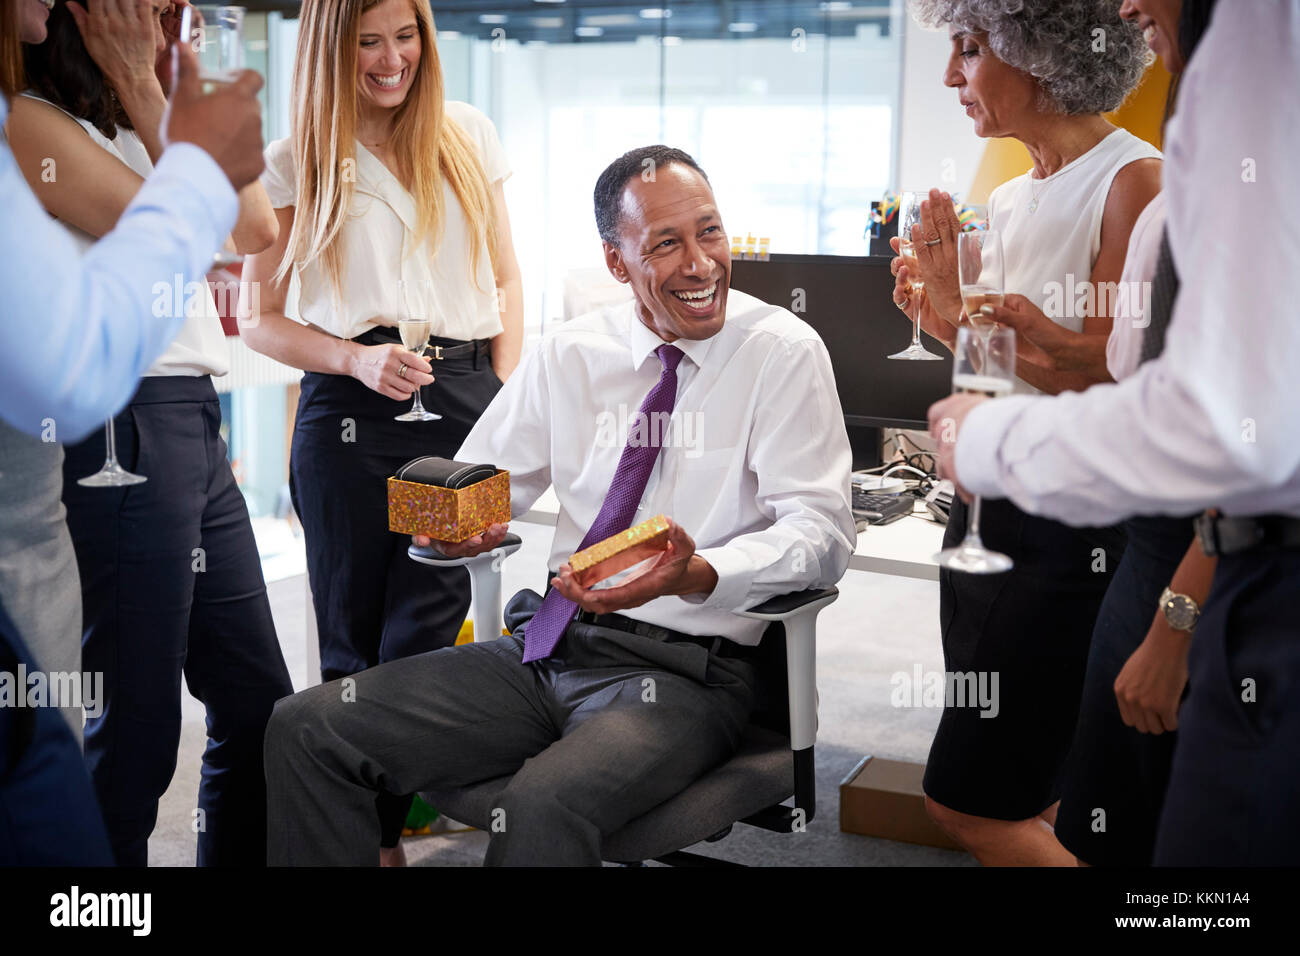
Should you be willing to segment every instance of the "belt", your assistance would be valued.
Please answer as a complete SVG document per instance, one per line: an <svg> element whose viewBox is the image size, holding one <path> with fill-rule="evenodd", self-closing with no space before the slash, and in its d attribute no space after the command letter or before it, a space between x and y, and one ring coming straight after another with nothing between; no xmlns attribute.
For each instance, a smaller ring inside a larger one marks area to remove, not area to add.
<svg viewBox="0 0 1300 956"><path fill-rule="evenodd" d="M635 620L617 613L597 614L579 609L574 618L575 622L627 632L667 643L691 643L704 648L720 657L748 660L758 648L739 644L724 637L713 635L692 635L642 621Z"/></svg>
<svg viewBox="0 0 1300 956"><path fill-rule="evenodd" d="M490 355L490 340L485 339L481 340L474 340L450 347L434 344L427 346L433 351L426 356L439 361L456 358L485 357Z"/></svg>
<svg viewBox="0 0 1300 956"><path fill-rule="evenodd" d="M473 358L477 361L480 357L490 357L490 339L481 339L464 341L434 336L430 336L427 347L429 351L425 357L438 361ZM398 329L377 325L353 340L362 344L370 345L401 342Z"/></svg>
<svg viewBox="0 0 1300 956"><path fill-rule="evenodd" d="M1242 517L1211 516L1208 512L1195 519L1196 535L1206 556L1230 555L1257 549L1300 549L1300 518L1277 515Z"/></svg>

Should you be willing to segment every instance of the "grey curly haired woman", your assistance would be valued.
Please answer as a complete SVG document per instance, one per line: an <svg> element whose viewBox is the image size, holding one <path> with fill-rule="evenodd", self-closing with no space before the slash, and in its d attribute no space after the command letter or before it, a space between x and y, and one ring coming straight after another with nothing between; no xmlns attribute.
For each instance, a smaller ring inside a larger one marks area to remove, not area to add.
<svg viewBox="0 0 1300 956"><path fill-rule="evenodd" d="M1015 138L1027 148L1033 168L998 187L989 198L989 226L1001 234L1005 257L1005 303L995 318L1012 327L1030 319L1052 323L1084 345L1090 360L1067 364L1018 335L1017 372L1021 390L1081 390L1109 378L1104 359L1114 297L1076 296L1062 290L1111 289L1120 279L1132 226L1160 186L1160 152L1101 115L1118 107L1138 82L1150 58L1136 25L1120 19L1120 0L912 0L911 10L923 24L948 28L952 50L942 77L982 138ZM1093 625L1123 547L1123 534L1116 528L1078 529L1025 513L1005 500L984 501L980 530L987 547L1012 556L1014 570L993 576L940 571L940 618L946 671L1000 674L999 716L984 720L977 709L946 706L929 756L924 786L930 815L985 864L1072 864L1074 859L1052 832L1063 772L1078 713ZM894 258L894 302L909 315L919 308L922 328L951 348L963 318L956 263L958 225L948 195L932 189L913 234L916 258ZM967 529L967 507L957 499L945 533L945 548L959 545ZM925 282L922 290L912 287L913 271Z"/></svg>

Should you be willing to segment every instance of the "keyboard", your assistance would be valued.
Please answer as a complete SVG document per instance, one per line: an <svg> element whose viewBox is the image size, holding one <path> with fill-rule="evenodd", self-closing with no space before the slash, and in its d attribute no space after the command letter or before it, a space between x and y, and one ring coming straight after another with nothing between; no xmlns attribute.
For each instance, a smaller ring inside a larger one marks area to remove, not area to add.
<svg viewBox="0 0 1300 956"><path fill-rule="evenodd" d="M852 510L855 518L865 521L869 524L882 525L891 523L912 513L914 509L915 498L909 494L885 494L869 492L854 486L852 490Z"/></svg>

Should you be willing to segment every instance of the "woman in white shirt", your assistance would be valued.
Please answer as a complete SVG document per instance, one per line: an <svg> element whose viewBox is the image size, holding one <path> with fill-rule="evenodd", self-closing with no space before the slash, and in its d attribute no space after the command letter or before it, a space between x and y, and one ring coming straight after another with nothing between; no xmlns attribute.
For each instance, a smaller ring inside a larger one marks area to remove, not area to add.
<svg viewBox="0 0 1300 956"><path fill-rule="evenodd" d="M114 420L122 466L148 480L128 488L85 488L76 481L98 470L106 455L103 432L66 449L62 490L81 580L82 630L82 668L103 674L102 713L87 720L85 751L117 862L144 866L159 799L171 781L181 738L181 677L206 706L209 742L203 758L197 857L200 865L262 865L265 858L265 793L260 756L264 727L276 700L293 691L273 625L248 511L229 464L212 376L227 373L227 346L209 289L174 289L175 276L158 276L156 310L182 302L189 318L171 345L149 369L128 406ZM33 90L15 100L9 130L12 150L36 196L84 249L112 228L162 153L158 132L170 79L166 37L178 33L180 6L160 0L150 6L96 4L89 13L59 3L50 14L48 40L26 51L26 71ZM240 216L231 238L237 250L254 251L272 242L276 223L262 187L257 182L242 190Z"/></svg>
<svg viewBox="0 0 1300 956"><path fill-rule="evenodd" d="M249 261L246 278L260 287L260 314L242 334L252 347L304 372L291 456L291 492L305 531L309 573L320 641L322 678L327 682L384 662L452 645L469 607L468 577L463 569L438 570L408 559L409 538L387 531L386 481L404 462L424 454L451 458L519 360L522 332L522 296L502 184L510 170L491 120L465 103L445 102L432 15L427 0L308 0L303 4L293 92L292 136L268 145L265 183L281 227L277 243ZM410 798L382 796L379 802L386 862L400 862L399 834ZM395 326L402 316L432 318L429 360L403 349ZM417 388L427 408L443 417L435 421L394 421L410 407ZM300 278L299 323L285 314L290 274Z"/></svg>

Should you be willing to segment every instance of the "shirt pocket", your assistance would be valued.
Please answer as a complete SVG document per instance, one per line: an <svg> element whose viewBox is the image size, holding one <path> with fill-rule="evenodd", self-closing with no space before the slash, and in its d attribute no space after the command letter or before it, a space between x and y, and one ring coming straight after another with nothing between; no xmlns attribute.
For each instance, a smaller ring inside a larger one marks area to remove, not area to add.
<svg viewBox="0 0 1300 956"><path fill-rule="evenodd" d="M695 540L698 547L704 547L700 536L710 537L724 533L727 538L739 527L741 476L730 474L728 469L744 467L737 457L737 448L733 447L700 452L693 457L684 452L678 464L676 482L673 492L674 517Z"/></svg>

